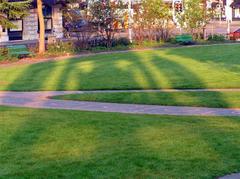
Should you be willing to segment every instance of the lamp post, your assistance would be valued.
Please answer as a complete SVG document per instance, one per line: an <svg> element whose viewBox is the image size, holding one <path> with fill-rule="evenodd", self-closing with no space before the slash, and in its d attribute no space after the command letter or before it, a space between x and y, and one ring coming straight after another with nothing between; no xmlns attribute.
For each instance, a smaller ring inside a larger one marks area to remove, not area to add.
<svg viewBox="0 0 240 179"><path fill-rule="evenodd" d="M128 30L129 40L132 44L133 39L132 41L132 1L130 0L128 0L128 17L129 15L128 22Z"/></svg>
<svg viewBox="0 0 240 179"><path fill-rule="evenodd" d="M227 28L227 35L229 36L231 29L232 15L232 10L231 6L232 0L226 0L226 4L225 8L226 10L226 14Z"/></svg>

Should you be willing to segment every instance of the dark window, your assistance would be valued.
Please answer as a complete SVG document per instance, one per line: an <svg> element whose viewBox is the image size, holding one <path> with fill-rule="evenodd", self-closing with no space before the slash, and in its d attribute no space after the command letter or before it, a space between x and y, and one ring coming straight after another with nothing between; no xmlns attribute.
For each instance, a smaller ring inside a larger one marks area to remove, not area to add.
<svg viewBox="0 0 240 179"><path fill-rule="evenodd" d="M12 28L8 29L8 32L9 40L22 40L23 26L23 20L21 19L15 19L10 21L15 25L15 28Z"/></svg>
<svg viewBox="0 0 240 179"><path fill-rule="evenodd" d="M43 9L43 13L44 17L52 17L52 7L50 6L45 6Z"/></svg>

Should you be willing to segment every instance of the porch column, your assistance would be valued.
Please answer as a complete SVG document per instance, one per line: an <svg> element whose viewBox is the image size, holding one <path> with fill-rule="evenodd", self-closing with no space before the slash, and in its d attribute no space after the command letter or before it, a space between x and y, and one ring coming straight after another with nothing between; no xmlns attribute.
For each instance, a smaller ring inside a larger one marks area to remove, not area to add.
<svg viewBox="0 0 240 179"><path fill-rule="evenodd" d="M233 1L234 0L226 0L225 13L226 17L226 21L230 21L231 23L232 19L232 9L231 5Z"/></svg>
<svg viewBox="0 0 240 179"><path fill-rule="evenodd" d="M4 30L0 25L0 42L5 42L9 41L9 38L7 29Z"/></svg>
<svg viewBox="0 0 240 179"><path fill-rule="evenodd" d="M60 6L53 6L53 12L52 16L53 24L53 35L57 37L55 38L63 38L64 34L63 36L63 14L61 8L60 10Z"/></svg>

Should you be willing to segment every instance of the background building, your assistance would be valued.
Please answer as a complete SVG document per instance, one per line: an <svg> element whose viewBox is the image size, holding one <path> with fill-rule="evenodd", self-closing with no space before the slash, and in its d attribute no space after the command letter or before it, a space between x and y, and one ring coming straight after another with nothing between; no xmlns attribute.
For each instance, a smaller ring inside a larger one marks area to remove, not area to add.
<svg viewBox="0 0 240 179"><path fill-rule="evenodd" d="M12 20L12 23L16 25L16 28L12 29L4 29L0 27L0 31L1 35L0 38L0 42L4 42L20 40L37 40L39 37L39 25L37 13L36 0L34 0L29 11L29 15L26 17L22 19L16 19ZM63 2L55 0L44 0L43 3L43 11L45 23L45 26L46 36L50 35L54 35L57 38L62 38L63 36L63 17L61 7L63 6Z"/></svg>

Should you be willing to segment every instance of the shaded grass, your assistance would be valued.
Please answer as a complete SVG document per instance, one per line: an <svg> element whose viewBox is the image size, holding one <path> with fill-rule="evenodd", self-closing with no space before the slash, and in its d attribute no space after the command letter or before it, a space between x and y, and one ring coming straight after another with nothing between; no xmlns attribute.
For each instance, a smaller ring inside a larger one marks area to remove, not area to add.
<svg viewBox="0 0 240 179"><path fill-rule="evenodd" d="M66 178L212 178L229 173L240 171L240 143L239 139L240 135L240 117L180 117L170 116L136 115L90 112L67 111L61 110L42 110L0 107L0 178L57 178L61 177Z"/></svg>
<svg viewBox="0 0 240 179"><path fill-rule="evenodd" d="M28 65L22 65L10 67L4 67L0 68L0 90L13 90L20 91L43 90L80 90L103 89L150 89L173 88L240 88L240 62L239 58L240 50L240 45L221 45L217 46L212 46L171 49L152 50L141 52L134 52L103 55L99 55L77 59L66 60Z"/></svg>
<svg viewBox="0 0 240 179"><path fill-rule="evenodd" d="M117 103L140 104L162 105L177 106L184 106L205 107L228 108L240 108L240 92L122 92L118 93L114 92L115 93L92 93L74 94L58 96L52 97L55 99L69 100L84 101L89 101L106 102Z"/></svg>

